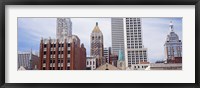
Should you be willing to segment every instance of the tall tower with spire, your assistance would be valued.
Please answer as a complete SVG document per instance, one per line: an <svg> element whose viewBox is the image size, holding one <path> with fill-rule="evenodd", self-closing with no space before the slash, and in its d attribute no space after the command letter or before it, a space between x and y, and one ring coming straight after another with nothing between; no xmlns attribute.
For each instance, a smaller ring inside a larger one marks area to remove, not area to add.
<svg viewBox="0 0 200 88"><path fill-rule="evenodd" d="M57 39L64 39L72 36L72 23L70 19L71 18L57 18L57 23L56 36Z"/></svg>
<svg viewBox="0 0 200 88"><path fill-rule="evenodd" d="M173 21L170 21L169 26L170 33L168 34L164 45L165 49L165 59L166 63L170 63L170 61L172 61L176 58L182 58L182 41L178 39L180 38L178 36L174 31L174 26L172 22Z"/></svg>
<svg viewBox="0 0 200 88"><path fill-rule="evenodd" d="M96 22L96 24L91 34L90 39L91 47L90 51L90 55L98 58L97 62L97 66L101 65L102 59L104 55L103 54L104 49L103 51L104 47L103 46L103 35L98 25L98 22Z"/></svg>

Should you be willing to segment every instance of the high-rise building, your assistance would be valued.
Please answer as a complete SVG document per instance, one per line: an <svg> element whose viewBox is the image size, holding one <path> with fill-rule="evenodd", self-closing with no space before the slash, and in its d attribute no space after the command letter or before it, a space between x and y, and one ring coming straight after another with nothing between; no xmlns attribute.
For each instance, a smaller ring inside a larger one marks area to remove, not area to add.
<svg viewBox="0 0 200 88"><path fill-rule="evenodd" d="M165 49L165 52L166 60L165 60L167 63L176 62L174 63L178 62L182 62L182 44L181 39L180 41L178 36L174 31L174 27L172 23L172 20L169 25L170 32L167 36L167 38L164 45Z"/></svg>
<svg viewBox="0 0 200 88"><path fill-rule="evenodd" d="M112 53L114 54L118 54L118 53L121 48L123 56L124 59L124 23L123 18L111 18L111 28L112 42Z"/></svg>
<svg viewBox="0 0 200 88"><path fill-rule="evenodd" d="M46 39L41 39L40 46L40 70L82 70L86 69L86 50L83 44L80 45L80 40L77 35L72 35L72 36L66 39L50 39L52 38Z"/></svg>
<svg viewBox="0 0 200 88"><path fill-rule="evenodd" d="M27 70L37 70L39 66L39 57L38 56L33 54L32 51L32 50L29 52L18 52L18 70L21 66L22 69L22 67Z"/></svg>
<svg viewBox="0 0 200 88"><path fill-rule="evenodd" d="M111 47L108 47L104 48L104 55L105 61L102 62L106 63L109 63L110 59L111 51Z"/></svg>
<svg viewBox="0 0 200 88"><path fill-rule="evenodd" d="M57 24L56 35L57 39L53 39L49 38L50 39L41 39L40 46L40 64L39 69L42 70L82 70L86 69L86 49L83 44L80 44L80 40L77 35L72 35L72 23L70 19L71 18L57 18Z"/></svg>
<svg viewBox="0 0 200 88"><path fill-rule="evenodd" d="M57 18L57 24L56 37L57 39L61 39L62 37L62 39L72 36L72 23L70 18Z"/></svg>
<svg viewBox="0 0 200 88"><path fill-rule="evenodd" d="M125 39L124 37L125 43L125 55L126 67L132 68L134 65L139 64L142 62L143 64L143 62L147 62L147 48L144 48L142 38L142 29L141 18L126 18L122 19L124 20L124 31Z"/></svg>
<svg viewBox="0 0 200 88"><path fill-rule="evenodd" d="M93 30L90 37L91 46L90 53L91 56L94 56L98 58L97 61L97 67L101 65L102 65L102 60L104 55L103 54L103 48L104 50L103 43L103 35L101 31L98 26L98 23L96 23L96 25Z"/></svg>

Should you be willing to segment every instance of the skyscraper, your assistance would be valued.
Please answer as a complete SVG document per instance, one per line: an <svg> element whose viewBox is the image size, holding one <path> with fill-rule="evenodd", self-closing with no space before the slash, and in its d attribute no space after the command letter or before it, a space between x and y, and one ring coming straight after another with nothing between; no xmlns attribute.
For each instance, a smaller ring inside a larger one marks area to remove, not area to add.
<svg viewBox="0 0 200 88"><path fill-rule="evenodd" d="M145 62L147 62L147 48L144 48L142 41L142 29L141 18L124 18L124 27L125 25L124 29L125 33L124 31L125 39L125 55L126 67L130 67L134 69L135 65Z"/></svg>
<svg viewBox="0 0 200 88"><path fill-rule="evenodd" d="M50 39L43 39L42 37L40 44L40 64L39 69L42 70L85 70L86 68L86 49L83 44L80 43L80 40L78 36L74 35L72 35L72 23L70 19L71 18L57 18L57 26L56 33L57 39L53 39L49 38Z"/></svg>
<svg viewBox="0 0 200 88"><path fill-rule="evenodd" d="M103 53L104 50L102 49L104 48L103 45L103 35L101 31L98 26L98 24L96 21L96 25L93 30L90 37L91 47L91 48L90 52L91 56L97 57L98 58L97 62L97 66L101 65L103 57L104 56Z"/></svg>
<svg viewBox="0 0 200 88"><path fill-rule="evenodd" d="M123 21L124 23L123 18L111 18L111 28L112 42L112 50L114 54L118 54L119 50L121 49L123 56L124 59L124 26Z"/></svg>
<svg viewBox="0 0 200 88"><path fill-rule="evenodd" d="M165 52L166 60L164 60L168 63L171 63L169 62L176 59L174 58L181 58L182 60L182 44L181 39L180 41L178 36L174 31L174 27L172 23L172 20L169 25L169 28L170 32L167 36L167 38L164 45L165 49Z"/></svg>
<svg viewBox="0 0 200 88"><path fill-rule="evenodd" d="M70 19L71 18L57 18L57 24L56 37L58 39L62 38L62 39L72 36L72 23Z"/></svg>

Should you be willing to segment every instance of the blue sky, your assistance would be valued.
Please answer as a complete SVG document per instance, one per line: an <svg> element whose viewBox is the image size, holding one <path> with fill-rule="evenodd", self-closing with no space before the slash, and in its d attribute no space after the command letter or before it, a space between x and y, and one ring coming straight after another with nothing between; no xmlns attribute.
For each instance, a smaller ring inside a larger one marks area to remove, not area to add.
<svg viewBox="0 0 200 88"><path fill-rule="evenodd" d="M182 40L182 18L142 18L142 24L143 40L143 44L145 48L148 48L148 58L150 62L155 62L156 60L160 60L164 59L164 43L169 32L169 21L173 21L174 26L174 30L178 35L181 40ZM28 51L31 49L34 51L39 51L39 46L41 37L46 38L56 38L56 18L18 18L18 51ZM90 35L97 21L104 37L104 47L110 47L111 45L111 19L109 18L71 18L72 24L72 34L77 35L85 46L87 51L87 55L90 55Z"/></svg>

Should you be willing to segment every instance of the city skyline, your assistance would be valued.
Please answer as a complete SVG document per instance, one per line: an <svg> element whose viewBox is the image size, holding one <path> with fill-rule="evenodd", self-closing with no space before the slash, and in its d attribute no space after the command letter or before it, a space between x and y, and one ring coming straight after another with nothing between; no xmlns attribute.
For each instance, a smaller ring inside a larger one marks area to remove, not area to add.
<svg viewBox="0 0 200 88"><path fill-rule="evenodd" d="M181 41L182 39L182 18L142 18L143 45L147 48L148 48L148 59L150 62L154 62L158 60L164 59L164 43L166 39L166 37L169 32L168 26L170 21L173 21L174 26L174 30L178 35ZM41 37L46 38L56 38L56 34L55 36L56 30L56 18L18 18L18 51L27 51L31 49L34 51L39 51L39 44ZM100 23L98 24L105 38L104 39L104 47L111 47L111 19L109 18L71 18L72 22L72 33L79 36L81 42L85 45L87 52L88 57L90 54L90 34L93 29L96 22ZM23 40L29 40L29 42L25 41ZM154 36L157 35L159 36Z"/></svg>

